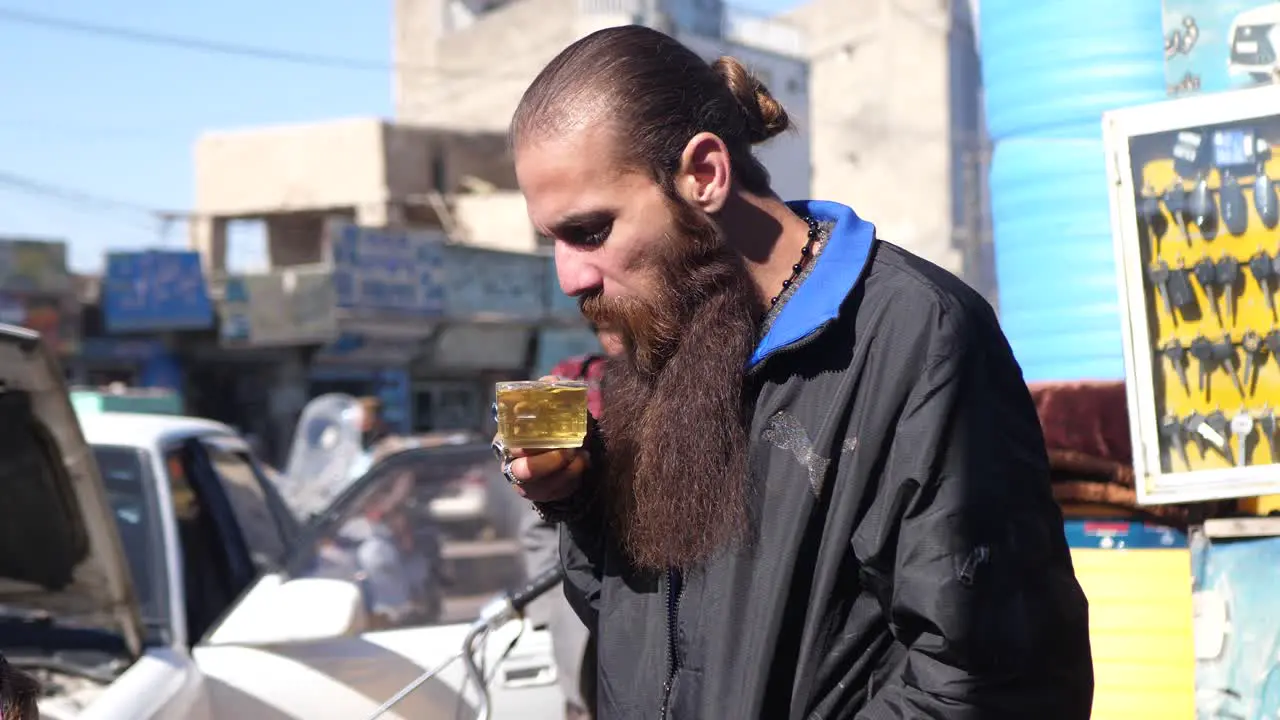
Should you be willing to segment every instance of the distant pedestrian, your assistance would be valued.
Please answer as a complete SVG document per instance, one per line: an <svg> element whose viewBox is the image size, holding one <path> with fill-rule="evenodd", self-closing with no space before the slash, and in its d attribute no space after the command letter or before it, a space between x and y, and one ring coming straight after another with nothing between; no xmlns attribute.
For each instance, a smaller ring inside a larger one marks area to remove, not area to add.
<svg viewBox="0 0 1280 720"><path fill-rule="evenodd" d="M356 399L361 409L361 435L362 451L353 464L349 472L349 476L351 480L357 479L369 471L380 457L377 453L377 445L389 435L381 414L381 402L377 397L367 396Z"/></svg>

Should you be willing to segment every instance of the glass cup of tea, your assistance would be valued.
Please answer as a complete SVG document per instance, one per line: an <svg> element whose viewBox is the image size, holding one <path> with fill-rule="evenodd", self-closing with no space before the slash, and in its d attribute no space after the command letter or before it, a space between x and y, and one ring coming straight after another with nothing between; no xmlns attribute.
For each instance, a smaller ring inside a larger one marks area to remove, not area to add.
<svg viewBox="0 0 1280 720"><path fill-rule="evenodd" d="M557 380L553 381L525 381L501 382L496 384L496 402L498 413L498 432L506 447L522 449L560 449L581 447L586 440L588 408L586 383L581 381Z"/></svg>

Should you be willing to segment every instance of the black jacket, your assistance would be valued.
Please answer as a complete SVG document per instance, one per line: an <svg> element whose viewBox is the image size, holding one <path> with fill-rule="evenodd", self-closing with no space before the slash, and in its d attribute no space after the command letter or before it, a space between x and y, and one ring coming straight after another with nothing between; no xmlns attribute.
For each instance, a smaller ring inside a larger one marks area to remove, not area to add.
<svg viewBox="0 0 1280 720"><path fill-rule="evenodd" d="M676 718L680 720L953 718L1084 719L1090 714L1093 686L1087 603L1074 575L1059 509L1052 498L1042 432L1030 395L989 304L954 276L894 246L874 240L874 228L842 205L813 202L794 207L837 224L810 275L789 300L753 359L748 381L754 403L750 452L758 519L752 539L702 567L682 573L646 574L628 566L598 513L565 525L561 535L567 597L599 641L599 720Z"/></svg>

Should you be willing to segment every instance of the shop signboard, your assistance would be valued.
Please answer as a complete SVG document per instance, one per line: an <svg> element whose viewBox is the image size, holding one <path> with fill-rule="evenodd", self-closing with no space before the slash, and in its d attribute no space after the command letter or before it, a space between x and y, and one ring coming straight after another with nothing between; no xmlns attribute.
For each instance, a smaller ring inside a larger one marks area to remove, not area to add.
<svg viewBox="0 0 1280 720"><path fill-rule="evenodd" d="M337 307L350 316L390 319L395 317L430 318L439 316L444 311L444 235L433 231L362 227L348 222L330 221L326 226L327 244L331 249L332 277Z"/></svg>
<svg viewBox="0 0 1280 720"><path fill-rule="evenodd" d="M1170 95L1219 92L1280 82L1280 3L1275 0L1163 0L1166 79Z"/></svg>
<svg viewBox="0 0 1280 720"><path fill-rule="evenodd" d="M67 264L67 248L65 243L60 241L18 238L0 238L0 292L28 295L64 295L73 293L72 280Z"/></svg>
<svg viewBox="0 0 1280 720"><path fill-rule="evenodd" d="M66 355L77 352L80 332L80 310L75 294L73 280L67 266L67 248L65 242L28 238L0 238L0 321L25 327L37 331L56 352Z"/></svg>
<svg viewBox="0 0 1280 720"><path fill-rule="evenodd" d="M39 333L44 341L57 353L63 355L75 354L79 351L80 328L80 308L74 297L67 295L38 295L0 292L0 322L24 327Z"/></svg>
<svg viewBox="0 0 1280 720"><path fill-rule="evenodd" d="M105 328L109 333L191 330L204 330L212 327L214 314L198 251L149 250L138 252L115 252L107 254L101 301Z"/></svg>
<svg viewBox="0 0 1280 720"><path fill-rule="evenodd" d="M547 264L546 255L494 250L456 245L444 247L446 278L445 305L447 317L458 319L509 321L536 321L545 317L547 300L545 295Z"/></svg>
<svg viewBox="0 0 1280 720"><path fill-rule="evenodd" d="M269 273L229 276L225 284L221 316L220 336L223 344L256 347L322 344L334 340L338 335L334 285L327 265L294 267Z"/></svg>
<svg viewBox="0 0 1280 720"><path fill-rule="evenodd" d="M1103 121L1121 301L1126 380L1138 499L1146 504L1190 502L1280 494L1280 296L1280 250L1276 240L1280 225L1280 84L1216 95L1201 95L1107 113Z"/></svg>

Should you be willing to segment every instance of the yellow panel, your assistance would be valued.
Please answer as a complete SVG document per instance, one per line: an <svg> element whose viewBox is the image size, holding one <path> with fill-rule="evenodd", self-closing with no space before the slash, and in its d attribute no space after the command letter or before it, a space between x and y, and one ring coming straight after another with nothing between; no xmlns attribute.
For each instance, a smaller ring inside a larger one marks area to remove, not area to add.
<svg viewBox="0 0 1280 720"><path fill-rule="evenodd" d="M1194 716L1194 657L1192 641L1192 620L1190 552L1185 549L1163 550L1118 550L1080 549L1072 551L1077 576L1089 600L1095 679L1094 720L1192 720Z"/></svg>
<svg viewBox="0 0 1280 720"><path fill-rule="evenodd" d="M1280 495L1268 495L1251 498L1247 498L1240 501L1240 507L1244 512L1262 516L1266 516L1273 512L1280 511Z"/></svg>
<svg viewBox="0 0 1280 720"><path fill-rule="evenodd" d="M1194 696L1190 690L1183 694L1121 693L1096 693L1093 706L1092 720L1144 720L1193 718Z"/></svg>
<svg viewBox="0 0 1280 720"><path fill-rule="evenodd" d="M1147 661L1164 668L1180 668L1184 660L1182 656L1186 649L1186 641L1177 628L1171 627L1162 632L1134 633L1110 632L1102 632L1095 626L1092 631L1092 649L1095 660L1104 660L1121 664Z"/></svg>

